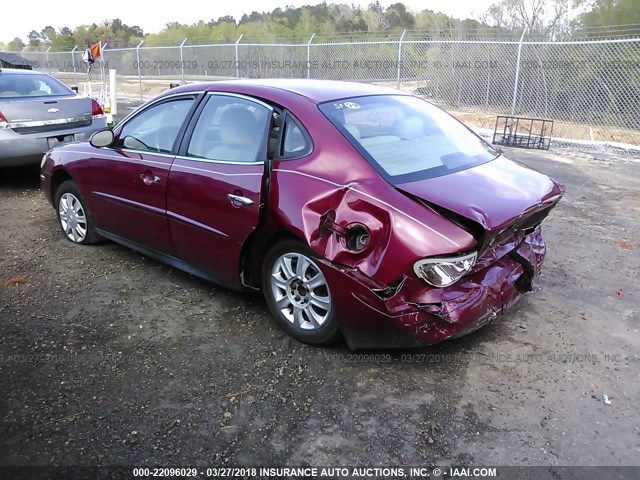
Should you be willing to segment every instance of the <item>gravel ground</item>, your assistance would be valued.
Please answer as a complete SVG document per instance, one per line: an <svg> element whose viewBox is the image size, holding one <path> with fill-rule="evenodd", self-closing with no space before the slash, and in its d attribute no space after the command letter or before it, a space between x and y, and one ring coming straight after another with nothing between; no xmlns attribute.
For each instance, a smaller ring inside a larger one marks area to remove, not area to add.
<svg viewBox="0 0 640 480"><path fill-rule="evenodd" d="M567 195L543 226L550 251L536 292L526 296L510 313L472 335L434 347L404 351L350 352L343 343L327 349L309 347L292 340L271 322L262 297L226 291L112 243L99 246L76 246L62 238L53 211L40 192L37 169L0 170L0 465L332 465L486 464L491 465L637 465L640 458L640 351L639 318L640 163L630 158L558 150L552 153L509 151L510 156L555 177L567 186ZM19 276L26 281L3 287L2 281Z"/></svg>

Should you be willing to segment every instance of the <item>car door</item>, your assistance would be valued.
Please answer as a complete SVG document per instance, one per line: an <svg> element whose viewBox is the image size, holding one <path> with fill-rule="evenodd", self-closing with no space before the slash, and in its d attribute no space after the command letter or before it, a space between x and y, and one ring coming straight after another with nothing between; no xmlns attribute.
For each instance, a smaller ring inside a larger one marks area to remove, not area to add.
<svg viewBox="0 0 640 480"><path fill-rule="evenodd" d="M171 168L167 192L167 212L171 233L178 256L183 261L223 284L233 287L239 286L240 253L243 243L257 227L260 213L261 192L267 155L267 140L273 109L261 101L245 96L224 93L210 93L199 109L200 113L190 126L180 151Z"/></svg>
<svg viewBox="0 0 640 480"><path fill-rule="evenodd" d="M91 204L97 226L108 233L158 252L169 255L175 255L166 215L166 189L171 165L175 156L175 150L196 100L196 94L168 97L153 104L136 113L116 130L113 146L101 148L94 154L91 163Z"/></svg>

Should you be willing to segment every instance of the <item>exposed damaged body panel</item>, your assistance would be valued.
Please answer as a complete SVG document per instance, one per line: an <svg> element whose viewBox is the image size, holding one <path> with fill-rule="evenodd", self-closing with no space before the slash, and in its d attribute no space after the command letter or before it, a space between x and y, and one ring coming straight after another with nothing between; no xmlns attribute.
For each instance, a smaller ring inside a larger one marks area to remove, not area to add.
<svg viewBox="0 0 640 480"><path fill-rule="evenodd" d="M398 188L418 198L456 213L481 225L489 242L515 226L524 227L528 218L543 210L547 212L560 200L564 189L548 177L500 156L492 161L472 168L447 175L415 182L398 185Z"/></svg>
<svg viewBox="0 0 640 480"><path fill-rule="evenodd" d="M326 264L326 274L339 288L349 292L348 298L341 298L340 310L344 312L341 320L344 336L352 349L391 346L401 348L433 344L469 333L489 323L515 304L525 292L516 286L517 280L526 274L526 268L507 254L487 267L471 273L453 286L442 288L429 288L418 278L404 277L389 296L384 296L370 284L370 279L357 270L331 264ZM517 246L516 251L530 263L535 277L539 274L546 248L538 229L530 234Z"/></svg>
<svg viewBox="0 0 640 480"><path fill-rule="evenodd" d="M290 228L298 230L316 253L329 260L358 269L364 274L385 285L397 280L399 271L410 271L415 258L449 252L464 251L474 247L476 243L473 236L453 224L435 211L427 211L389 186L379 185L387 192L374 192L370 185L355 184L345 185L336 184L304 172L276 168L273 175L272 184L279 192L290 191L293 184L307 193L306 197L287 197L283 205L275 206L274 210L282 222L289 222ZM350 228L364 226L368 230L369 239L365 247L355 251L348 248L346 238ZM392 207L385 199L392 195L398 197ZM326 228L327 218L338 227Z"/></svg>

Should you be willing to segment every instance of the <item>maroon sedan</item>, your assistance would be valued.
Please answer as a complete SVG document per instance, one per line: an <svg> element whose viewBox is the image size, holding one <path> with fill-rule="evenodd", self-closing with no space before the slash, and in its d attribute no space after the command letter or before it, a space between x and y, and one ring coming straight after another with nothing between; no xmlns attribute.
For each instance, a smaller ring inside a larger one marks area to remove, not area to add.
<svg viewBox="0 0 640 480"><path fill-rule="evenodd" d="M514 163L445 112L416 97L383 87L351 83L307 80L263 80L195 84L173 89L146 103L110 130L95 133L90 143L73 143L53 149L43 160L42 188L55 208L65 237L77 244L88 244L106 238L226 287L262 292L277 323L295 338L311 344L327 344L342 335L351 348L426 345L463 335L488 323L526 293L539 272L545 253L540 224L563 195L563 187L544 175Z"/></svg>

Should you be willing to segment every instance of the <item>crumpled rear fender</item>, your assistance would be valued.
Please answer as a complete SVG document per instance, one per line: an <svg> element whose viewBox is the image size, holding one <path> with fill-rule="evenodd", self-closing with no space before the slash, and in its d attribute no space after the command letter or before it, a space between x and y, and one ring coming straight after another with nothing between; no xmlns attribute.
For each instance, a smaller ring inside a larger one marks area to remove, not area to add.
<svg viewBox="0 0 640 480"><path fill-rule="evenodd" d="M452 286L443 288L432 288L418 278L405 276L394 285L386 287L376 283L358 270L326 261L321 262L321 269L334 289L333 302L340 315L341 328L347 343L352 349L382 347L408 347L433 344L470 333L495 319L516 303L526 291L517 288L518 282L527 272L524 266L509 255L505 255L490 266L474 272ZM515 250L531 266L534 279L539 274L546 250L539 228L521 241Z"/></svg>
<svg viewBox="0 0 640 480"><path fill-rule="evenodd" d="M403 275L412 274L413 265L418 259L429 256L449 254L469 250L477 245L473 236L435 211L415 202L396 190L381 179L343 184L329 180L315 173L304 172L304 164L293 169L275 168L272 177L272 192L270 198L270 210L274 227L290 231L305 241L321 257L331 262L356 270L376 283L386 287L400 280ZM356 226L365 226L370 236L366 247L358 251L349 248L346 241L347 232Z"/></svg>

